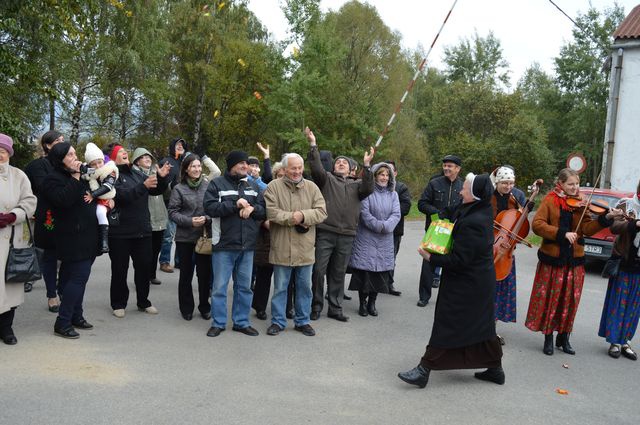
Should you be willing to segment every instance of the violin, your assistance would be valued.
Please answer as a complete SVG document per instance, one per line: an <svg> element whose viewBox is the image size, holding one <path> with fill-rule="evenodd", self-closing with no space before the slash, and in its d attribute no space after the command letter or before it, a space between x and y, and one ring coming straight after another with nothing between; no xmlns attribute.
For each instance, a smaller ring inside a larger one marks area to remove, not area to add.
<svg viewBox="0 0 640 425"><path fill-rule="evenodd" d="M531 185L531 196L522 209L508 209L500 212L494 221L494 243L493 248L494 260L494 264L497 280L504 280L509 274L512 268L513 258L513 251L517 243L523 243L529 247L533 246L525 239L529 233L530 225L528 219L528 214L532 203L535 197L539 193L540 187L543 183L543 179L538 179Z"/></svg>
<svg viewBox="0 0 640 425"><path fill-rule="evenodd" d="M566 200L568 206L572 209L578 209L585 208L591 213L595 215L602 215L606 214L612 210L608 205L603 202L591 199L590 201L582 196L578 195L576 196L568 196ZM633 219L627 213L623 211L622 216L626 219Z"/></svg>
<svg viewBox="0 0 640 425"><path fill-rule="evenodd" d="M591 200L590 202L586 199L579 195L577 196L568 196L566 200L567 205L572 209L586 208L592 213L596 215L602 215L607 213L611 210L608 205L596 200Z"/></svg>

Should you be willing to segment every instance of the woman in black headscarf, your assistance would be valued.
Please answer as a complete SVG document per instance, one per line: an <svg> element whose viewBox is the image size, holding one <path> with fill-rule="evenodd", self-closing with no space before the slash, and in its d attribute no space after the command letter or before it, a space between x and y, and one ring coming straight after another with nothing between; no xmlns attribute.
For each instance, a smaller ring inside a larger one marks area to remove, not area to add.
<svg viewBox="0 0 640 425"><path fill-rule="evenodd" d="M41 193L52 208L52 223L56 255L61 262L58 285L58 291L61 296L61 302L54 328L55 335L72 339L80 337L76 329L93 329L92 325L85 320L83 313L83 300L86 284L90 275L92 265L98 253L98 225L95 202L86 203L83 196L90 190L88 181L81 179L79 170L82 163L78 160L74 149L69 143L61 142L52 147L47 157L53 167L53 172L44 179Z"/></svg>
<svg viewBox="0 0 640 425"><path fill-rule="evenodd" d="M477 175L468 173L461 192L463 203L453 213L451 218L455 223L452 235L453 241L451 253L444 255L432 255L422 249L418 249L422 257L436 266L442 267L443 277L437 301L431 338L419 365L412 370L397 374L403 381L424 388L427 384L431 370L465 369L488 368L474 375L478 379L504 384L505 376L501 366L502 350L495 329L494 307L496 282L493 258L493 215L490 200L494 189L487 174Z"/></svg>

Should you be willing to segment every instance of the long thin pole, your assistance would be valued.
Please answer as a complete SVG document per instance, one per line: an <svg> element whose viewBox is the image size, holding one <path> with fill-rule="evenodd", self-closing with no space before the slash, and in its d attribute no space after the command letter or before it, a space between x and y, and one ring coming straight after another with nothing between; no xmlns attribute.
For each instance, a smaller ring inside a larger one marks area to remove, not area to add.
<svg viewBox="0 0 640 425"><path fill-rule="evenodd" d="M380 134L375 144L376 147L378 147L403 106L404 102L413 88L419 75L422 71L432 50L451 14L456 5L458 0L454 0L454 1L441 26L429 48L426 55L419 64L418 68L408 86L401 99L383 130Z"/></svg>

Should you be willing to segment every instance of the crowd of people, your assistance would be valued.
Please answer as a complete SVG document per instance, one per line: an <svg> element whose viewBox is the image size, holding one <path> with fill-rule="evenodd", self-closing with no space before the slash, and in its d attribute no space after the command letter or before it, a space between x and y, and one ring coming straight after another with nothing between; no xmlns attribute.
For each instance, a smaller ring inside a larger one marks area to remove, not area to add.
<svg viewBox="0 0 640 425"><path fill-rule="evenodd" d="M117 142L101 148L89 142L82 153L64 141L64 135L52 129L41 137L42 157L31 161L24 172L10 165L14 140L0 133L0 338L9 346L18 343L13 328L15 310L24 300L23 286L5 282L4 271L10 247L24 243L21 230L13 240L14 226L33 220L35 245L42 250L41 266L49 310L57 315L53 328L55 336L72 339L81 337L78 330L92 329L83 312L84 293L96 257L107 253L110 260L110 305L114 317L124 319L129 299L128 270L132 260L137 309L152 316L159 312L150 299L150 285L161 285L155 270L170 274L178 267L178 309L184 320L192 321L195 308L192 280L197 275L198 313L211 324L206 335L217 338L228 326L228 284L232 281L231 330L250 336L260 335L250 320L252 307L258 320L266 320L272 283L269 336L277 336L293 319L293 329L308 337L316 334L311 322L319 320L327 302L326 316L343 323L350 320L343 310L346 276L350 274L348 290L358 292L360 317L378 316L377 294L401 295L394 285L395 262L412 198L406 185L398 181L396 164L392 161L374 162L374 148L364 153L361 166L352 158L320 150L313 132L307 128L309 176L305 174L305 160L297 153L285 153L280 161L271 165L269 147L258 144L264 162L237 149L226 154L224 173L209 157L192 153L182 137L169 142L169 156L159 161L146 149L140 146L131 154ZM494 221L501 212L512 210L528 212L534 206L515 185L515 169L505 164L489 174L460 176L462 158L449 154L442 159L442 173L429 179L417 207L426 217L425 230L435 218L453 221L452 248L447 254L435 254L419 248L422 264L418 288L418 306L425 307L430 302L433 287L439 287L431 337L418 367L397 375L404 381L424 388L432 370L486 368L474 375L479 379L503 385L502 348L506 341L496 333L496 322L516 322L516 260L502 279L496 280L494 249ZM615 270L610 277L599 333L609 344L609 356L638 359L629 343L635 332L640 314L640 185L636 195L596 218L567 203L579 193L579 175L571 169L560 170L553 189L542 199L532 222L533 232L542 238L525 327L544 334L543 353L553 355L554 345L570 355L576 352L569 341L584 282L584 238L608 226L617 236L614 251Z"/></svg>

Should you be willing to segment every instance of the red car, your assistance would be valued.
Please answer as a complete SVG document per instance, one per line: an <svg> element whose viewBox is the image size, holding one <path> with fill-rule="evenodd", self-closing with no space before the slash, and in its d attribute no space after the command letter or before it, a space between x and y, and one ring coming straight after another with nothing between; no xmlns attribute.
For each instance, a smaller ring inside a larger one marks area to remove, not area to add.
<svg viewBox="0 0 640 425"><path fill-rule="evenodd" d="M585 237L585 243L584 250L586 258L607 260L611 255L613 244L615 237L607 227L599 232L589 237ZM593 195L592 199L607 205L613 209L620 199L634 196L635 194L631 192L624 192L607 189L596 189ZM584 197L588 197L593 188L585 187L581 187L580 192Z"/></svg>

